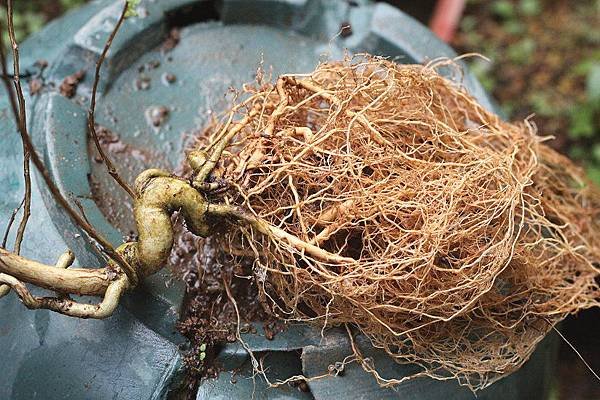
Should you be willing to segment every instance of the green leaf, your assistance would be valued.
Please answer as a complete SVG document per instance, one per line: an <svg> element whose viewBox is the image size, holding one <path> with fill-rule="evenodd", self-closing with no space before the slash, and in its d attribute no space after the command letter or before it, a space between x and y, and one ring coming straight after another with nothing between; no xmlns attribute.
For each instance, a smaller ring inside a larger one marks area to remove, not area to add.
<svg viewBox="0 0 600 400"><path fill-rule="evenodd" d="M536 49L536 43L533 39L529 38L525 38L507 48L507 56L514 62L518 64L528 64L532 62L532 56Z"/></svg>
<svg viewBox="0 0 600 400"><path fill-rule="evenodd" d="M586 168L586 172L589 178L598 185L600 185L600 167L596 166L590 166Z"/></svg>
<svg viewBox="0 0 600 400"><path fill-rule="evenodd" d="M588 100L592 102L600 101L600 63L596 63L591 66L587 74L586 85L586 92Z"/></svg>
<svg viewBox="0 0 600 400"><path fill-rule="evenodd" d="M125 13L125 18L133 17L138 15L137 12L137 7L140 3L141 0L126 0L127 5L127 9Z"/></svg>
<svg viewBox="0 0 600 400"><path fill-rule="evenodd" d="M541 6L539 0L521 0L519 4L519 9L522 14L526 16L534 16L538 15L541 11Z"/></svg>
<svg viewBox="0 0 600 400"><path fill-rule="evenodd" d="M201 352L205 352L207 347L205 343L204 343L200 345L199 349Z"/></svg>
<svg viewBox="0 0 600 400"><path fill-rule="evenodd" d="M591 103L583 103L585 104L580 104L569 112L570 122L569 136L573 139L586 138L591 138L594 134L594 111Z"/></svg>
<svg viewBox="0 0 600 400"><path fill-rule="evenodd" d="M497 16L502 18L507 19L514 17L515 13L514 6L510 1L506 0L498 0L493 3L492 8L492 12Z"/></svg>
<svg viewBox="0 0 600 400"><path fill-rule="evenodd" d="M203 352L199 354L199 360L202 361L205 359L206 355L207 354Z"/></svg>
<svg viewBox="0 0 600 400"><path fill-rule="evenodd" d="M548 116L553 116L556 112L554 108L550 103L548 94L544 92L533 92L527 99L531 106L534 111L541 116L550 117Z"/></svg>

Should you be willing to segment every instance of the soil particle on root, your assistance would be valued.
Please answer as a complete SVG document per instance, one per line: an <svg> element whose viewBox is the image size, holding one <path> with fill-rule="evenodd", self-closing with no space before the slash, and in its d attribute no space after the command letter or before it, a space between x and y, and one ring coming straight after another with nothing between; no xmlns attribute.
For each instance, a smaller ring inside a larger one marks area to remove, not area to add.
<svg viewBox="0 0 600 400"><path fill-rule="evenodd" d="M76 92L78 84L84 79L85 75L85 70L80 70L64 78L62 82L59 87L60 94L68 98L73 98Z"/></svg>
<svg viewBox="0 0 600 400"><path fill-rule="evenodd" d="M263 329L264 335L267 340L273 340L277 334L282 332L285 330L285 326L281 321L277 320L268 320L270 321L265 321L263 324Z"/></svg>
<svg viewBox="0 0 600 400"><path fill-rule="evenodd" d="M146 66L148 70L152 69L156 69L160 67L161 64L159 60L152 60L147 63L146 62Z"/></svg>
<svg viewBox="0 0 600 400"><path fill-rule="evenodd" d="M352 35L353 33L352 27L350 23L351 22L345 21L340 25L340 36L344 38L346 38Z"/></svg>
<svg viewBox="0 0 600 400"><path fill-rule="evenodd" d="M48 66L49 65L47 60L43 59L39 59L35 61L34 66L39 69L39 74L41 74Z"/></svg>

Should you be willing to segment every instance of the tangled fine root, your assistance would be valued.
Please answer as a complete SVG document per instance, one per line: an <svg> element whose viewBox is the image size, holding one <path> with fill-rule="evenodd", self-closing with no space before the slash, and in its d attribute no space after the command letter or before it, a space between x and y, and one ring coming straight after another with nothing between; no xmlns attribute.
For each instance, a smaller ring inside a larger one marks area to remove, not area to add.
<svg viewBox="0 0 600 400"><path fill-rule="evenodd" d="M255 257L254 269L264 301L279 318L330 326L352 323L374 344L399 362L414 362L425 368L423 374L439 379L455 378L476 391L522 366L548 331L568 314L599 305L600 197L579 168L544 144L529 122L507 123L481 106L457 84L441 76L435 69L455 66L450 60L427 65L398 65L384 59L364 55L339 62L323 63L309 75L282 75L274 85L260 81L244 87L244 99L211 134L212 144L236 127L237 132L214 171L233 187L219 198L293 236L270 234L235 220L217 237L223 249L239 257ZM379 376L373 371L381 385L399 382Z"/></svg>

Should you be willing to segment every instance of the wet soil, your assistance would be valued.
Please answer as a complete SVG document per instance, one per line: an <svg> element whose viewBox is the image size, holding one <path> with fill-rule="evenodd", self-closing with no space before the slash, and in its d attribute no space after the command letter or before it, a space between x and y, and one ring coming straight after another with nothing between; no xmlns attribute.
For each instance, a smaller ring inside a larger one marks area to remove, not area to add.
<svg viewBox="0 0 600 400"><path fill-rule="evenodd" d="M196 237L189 233L178 223L178 236L174 251L169 260L176 270L182 273L182 277L186 284L186 293L181 320L177 327L180 333L190 341L190 347L184 357L186 372L185 385L190 398L194 398L199 383L203 378L215 378L221 369L215 358L224 344L236 342L237 316L232 303L227 296L224 281L228 284L239 308L241 323L239 328L241 332L253 332L254 328L249 322L270 319L258 300L258 291L253 276L247 272L251 271L251 260L244 264L214 247L212 238L204 239ZM273 337L274 331L266 329L266 337Z"/></svg>
<svg viewBox="0 0 600 400"><path fill-rule="evenodd" d="M215 236L208 238L198 237L186 230L182 217L175 213L172 218L175 232L174 246L169 259L169 265L177 276L186 283L186 293L177 330L189 340L189 348L184 356L186 375L184 385L185 399L194 399L198 386L203 379L215 378L222 369L215 358L224 344L235 342L238 325L238 317L225 289L225 284L229 285L233 297L239 309L240 325L240 332L254 332L255 328L250 323L256 321L264 321L264 334L269 340L282 329L259 301L258 288L252 271L253 259L236 257L226 253L215 244ZM176 169L177 176L191 178L191 171L185 162ZM203 142L205 136L202 130L193 135L197 138L192 146L196 146Z"/></svg>

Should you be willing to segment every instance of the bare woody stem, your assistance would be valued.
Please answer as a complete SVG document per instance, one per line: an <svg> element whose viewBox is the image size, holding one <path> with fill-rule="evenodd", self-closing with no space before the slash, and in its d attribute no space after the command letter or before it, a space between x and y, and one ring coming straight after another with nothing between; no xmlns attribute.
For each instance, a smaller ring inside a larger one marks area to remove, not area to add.
<svg viewBox="0 0 600 400"><path fill-rule="evenodd" d="M18 112L17 121L19 126L19 130L26 131L27 125L25 105L25 101L20 81L19 49L14 32L13 9L13 0L7 0L7 20L9 36L13 53L13 83L16 90L18 102ZM25 189L23 211L23 215L17 231L15 242L15 253L19 254L28 220L30 216L31 200L30 154L25 143L23 141L23 170ZM0 43L1 47L4 43Z"/></svg>
<svg viewBox="0 0 600 400"><path fill-rule="evenodd" d="M102 65L117 33L126 17L126 15L128 8L128 4L126 1L124 7L116 24L108 38L96 64L94 80L92 90L90 105L88 112L88 128L96 147L107 169L110 176L120 185L123 190L129 194L132 199L135 198L134 192L124 179L119 175L114 165L104 150L99 140L95 126L95 116L96 98L98 86L100 79L100 73Z"/></svg>
<svg viewBox="0 0 600 400"><path fill-rule="evenodd" d="M110 283L106 288L104 298L99 304L91 304L79 303L67 298L45 297L41 297L33 296L23 283L17 279L7 274L0 273L0 282L10 286L17 294L25 305L31 309L47 309L70 316L82 318L95 318L99 319L108 317L113 313L117 306L121 296L128 287L128 283L127 279L124 275L117 280Z"/></svg>
<svg viewBox="0 0 600 400"><path fill-rule="evenodd" d="M134 286L138 284L138 278L136 272L114 249L110 243L103 237L80 215L75 211L54 183L49 173L34 147L25 125L19 122L25 118L24 96L20 84L13 87L7 79L6 59L3 46L0 51L3 79L12 109L17 119L18 130L22 140L25 151L30 154L31 160L43 179L54 199L67 213L72 220L85 231L87 235L98 243L106 255L117 263L121 269L125 272L130 282ZM15 40L12 44L14 51L14 55L18 58L18 46ZM7 30L12 31L11 35L14 36L14 27L9 25ZM8 14L12 15L12 2L10 2L11 7L7 9ZM20 61L16 57L13 61L17 65ZM23 104L22 108L17 107L21 104ZM11 22L13 16L9 16Z"/></svg>
<svg viewBox="0 0 600 400"><path fill-rule="evenodd" d="M59 312L66 315L87 318L104 318L112 312L121 294L133 286L127 277L120 272L113 261L106 268L94 269L66 269L72 261L72 256L63 257L55 267L33 261L0 248L0 284L7 285L14 289L27 307L35 309L44 308ZM143 277L153 274L164 266L173 244L173 229L170 216L174 211L179 210L185 218L188 229L197 235L206 236L210 233L206 220L207 203L203 195L192 187L189 183L160 170L146 170L136 180L136 188L134 209L139 237L138 241L123 244L116 251L127 264L133 266L135 275ZM59 294L73 294L99 296L104 296L104 300L96 305L77 303ZM33 297L24 283L28 283L59 293L58 297Z"/></svg>
<svg viewBox="0 0 600 400"><path fill-rule="evenodd" d="M0 272L12 276L17 279L47 289L66 293L82 295L100 296L104 294L108 286L111 282L108 271L104 268L98 269L85 269L75 268L65 269L36 262L0 248Z"/></svg>

